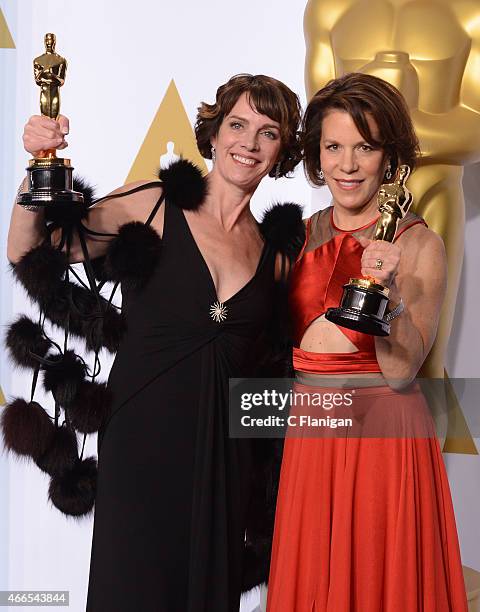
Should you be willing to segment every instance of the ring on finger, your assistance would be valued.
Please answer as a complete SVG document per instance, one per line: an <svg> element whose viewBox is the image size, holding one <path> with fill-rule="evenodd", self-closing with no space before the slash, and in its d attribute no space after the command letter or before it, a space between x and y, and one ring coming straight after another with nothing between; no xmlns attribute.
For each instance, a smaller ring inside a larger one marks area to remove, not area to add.
<svg viewBox="0 0 480 612"><path fill-rule="evenodd" d="M375 267L377 270L381 270L383 266L384 261L381 259L377 258L376 260Z"/></svg>

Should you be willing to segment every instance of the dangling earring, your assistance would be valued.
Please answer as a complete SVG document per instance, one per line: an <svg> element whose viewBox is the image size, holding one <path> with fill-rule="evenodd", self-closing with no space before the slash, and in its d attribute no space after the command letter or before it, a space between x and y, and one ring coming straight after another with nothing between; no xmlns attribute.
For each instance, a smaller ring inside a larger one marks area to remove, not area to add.
<svg viewBox="0 0 480 612"><path fill-rule="evenodd" d="M216 151L214 146L212 144L211 149L211 157L213 165L215 164L216 160Z"/></svg>
<svg viewBox="0 0 480 612"><path fill-rule="evenodd" d="M319 179L323 181L325 177L324 176L323 170L320 170L319 175Z"/></svg>
<svg viewBox="0 0 480 612"><path fill-rule="evenodd" d="M391 164L389 163L388 163L385 174L385 178L388 180L390 180L392 176L391 168Z"/></svg>
<svg viewBox="0 0 480 612"><path fill-rule="evenodd" d="M281 167L281 163L280 161L276 164L275 175L275 180L278 180L280 177Z"/></svg>

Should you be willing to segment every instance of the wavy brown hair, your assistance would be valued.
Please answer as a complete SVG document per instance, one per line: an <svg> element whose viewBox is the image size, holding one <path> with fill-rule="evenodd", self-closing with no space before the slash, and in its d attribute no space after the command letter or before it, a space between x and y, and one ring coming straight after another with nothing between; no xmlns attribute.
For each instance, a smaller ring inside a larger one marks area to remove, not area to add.
<svg viewBox="0 0 480 612"><path fill-rule="evenodd" d="M392 175L394 177L399 164L408 164L413 171L420 152L417 138L406 102L401 93L391 84L377 77L360 73L350 73L330 81L314 95L307 107L302 124L305 172L311 183L320 187L326 183L320 176L320 141L323 117L331 110L340 110L349 113L362 137L371 145L381 148L390 161ZM367 120L367 115L371 115L377 124L380 138L374 139Z"/></svg>
<svg viewBox="0 0 480 612"><path fill-rule="evenodd" d="M301 144L299 140L299 131L301 115L301 108L298 96L283 83L277 79L263 75L240 74L230 78L228 82L219 87L216 94L216 100L214 104L202 102L198 109L195 131L198 149L204 158L211 159L211 138L217 134L224 117L228 115L242 94L247 93L249 103L254 110L279 123L282 147L281 151L279 176L284 176L291 172L302 159ZM270 172L269 176L275 176L277 169L273 168Z"/></svg>

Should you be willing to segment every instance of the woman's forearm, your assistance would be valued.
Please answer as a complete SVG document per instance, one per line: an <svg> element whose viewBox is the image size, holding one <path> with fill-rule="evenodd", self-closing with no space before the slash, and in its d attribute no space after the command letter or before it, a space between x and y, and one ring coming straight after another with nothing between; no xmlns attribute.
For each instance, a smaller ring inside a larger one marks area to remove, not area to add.
<svg viewBox="0 0 480 612"><path fill-rule="evenodd" d="M375 337L375 343L377 360L383 375L392 388L400 388L409 384L416 376L425 358L422 336L413 324L408 308L396 320L392 321L390 337Z"/></svg>
<svg viewBox="0 0 480 612"><path fill-rule="evenodd" d="M393 388L400 388L410 383L416 376L426 356L424 342L421 334L415 325L410 311L407 304L404 304L404 311L392 321L390 335L385 337L375 337L375 345L377 360L384 376ZM400 294L396 288L392 288L390 295L391 302L395 307L400 301Z"/></svg>
<svg viewBox="0 0 480 612"><path fill-rule="evenodd" d="M418 224L399 238L402 242L402 265L398 275L391 284L389 297L393 308L403 298L405 310L391 322L391 332L389 337L375 339L376 356L382 371L392 387L401 387L403 382L408 383L416 377L434 342L446 289L446 257L443 242L434 232Z"/></svg>
<svg viewBox="0 0 480 612"><path fill-rule="evenodd" d="M7 250L7 258L12 263L16 264L25 253L42 242L46 235L46 230L44 216L44 208L40 207L34 211L25 209L24 207L18 205L15 200L13 207L8 235ZM28 187L27 177L19 187L18 193L27 191Z"/></svg>

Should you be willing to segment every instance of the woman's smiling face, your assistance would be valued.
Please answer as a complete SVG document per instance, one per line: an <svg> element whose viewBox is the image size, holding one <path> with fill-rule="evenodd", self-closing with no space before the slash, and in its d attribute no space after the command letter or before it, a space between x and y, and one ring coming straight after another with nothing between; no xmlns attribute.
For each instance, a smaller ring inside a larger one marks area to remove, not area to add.
<svg viewBox="0 0 480 612"><path fill-rule="evenodd" d="M218 173L226 181L240 188L247 190L255 189L261 179L269 173L279 158L281 146L280 124L269 117L258 113L250 104L248 94L244 93L240 96L228 115L224 117L218 132L211 141L216 150L216 160L212 173Z"/></svg>
<svg viewBox="0 0 480 612"><path fill-rule="evenodd" d="M332 109L324 116L321 127L320 150L320 162L326 183L332 194L334 204L345 210L356 211L367 208L376 196L379 187L383 181L388 162L382 149L366 142L358 130L350 114L344 111ZM379 136L378 126L371 115L366 115L373 138L377 140Z"/></svg>

